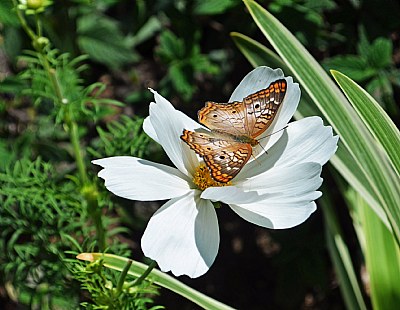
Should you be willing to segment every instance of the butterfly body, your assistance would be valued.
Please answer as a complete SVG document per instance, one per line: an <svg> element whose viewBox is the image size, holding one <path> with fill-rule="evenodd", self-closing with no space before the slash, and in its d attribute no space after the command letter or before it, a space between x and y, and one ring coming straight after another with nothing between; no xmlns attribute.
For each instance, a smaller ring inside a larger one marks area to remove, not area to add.
<svg viewBox="0 0 400 310"><path fill-rule="evenodd" d="M282 79L272 83L265 89L259 91L244 98L242 102L237 101L230 103L224 103L206 102L205 106L198 113L199 122L209 128L210 132L195 132L184 130L181 139L188 144L190 148L203 158L210 171L212 177L218 182L227 183L235 177L250 158L252 154L252 148L260 143L257 139L271 124L284 98L286 91L286 81Z"/></svg>
<svg viewBox="0 0 400 310"><path fill-rule="evenodd" d="M220 131L216 130L210 130L211 134L216 138L220 138L225 140L234 142L243 143L249 144L254 147L255 146L258 144L258 140L246 135L235 135Z"/></svg>

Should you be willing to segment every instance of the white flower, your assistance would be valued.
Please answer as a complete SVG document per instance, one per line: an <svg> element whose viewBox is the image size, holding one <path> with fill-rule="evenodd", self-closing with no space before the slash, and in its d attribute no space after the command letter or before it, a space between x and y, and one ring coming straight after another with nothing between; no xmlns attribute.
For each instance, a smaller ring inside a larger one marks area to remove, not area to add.
<svg viewBox="0 0 400 310"><path fill-rule="evenodd" d="M203 127L181 112L174 109L170 102L154 91L155 101L150 104L150 115L145 119L143 127L146 133L162 146L176 168L171 167L138 158L122 156L93 160L94 164L102 166L99 176L104 179L106 188L118 196L133 200L148 201L170 199L150 219L141 241L142 250L146 256L155 260L164 272L170 271L177 276L184 274L194 278L202 275L210 268L216 257L219 245L219 231L216 210L212 202L223 202L244 219L259 226L275 229L290 228L303 222L317 209L314 200L322 195L317 190L322 182L320 175L322 167L336 151L338 138L333 136L331 127L325 127L320 117L311 117L290 123L286 130L278 131L286 126L296 110L300 96L299 86L289 77L285 77L280 69L274 70L267 67L259 67L248 74L235 90L229 101L241 100L248 95L266 87L275 80L285 78L288 84L285 98L273 123L263 135L275 134L259 141L267 152L254 150L258 157L254 160L250 160L228 186L213 186L210 176L211 183L199 178L199 173L206 171L199 157L180 139L183 129L194 130ZM205 190L200 190L198 183L207 182Z"/></svg>

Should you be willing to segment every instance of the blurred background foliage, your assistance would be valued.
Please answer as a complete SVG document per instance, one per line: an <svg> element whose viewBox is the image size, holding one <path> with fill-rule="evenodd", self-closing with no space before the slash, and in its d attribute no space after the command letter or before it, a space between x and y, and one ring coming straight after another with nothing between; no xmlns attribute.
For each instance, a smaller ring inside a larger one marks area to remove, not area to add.
<svg viewBox="0 0 400 310"><path fill-rule="evenodd" d="M12 0L2 0L0 6L0 306L39 309L76 309L80 303L91 309L110 304L112 288L118 284L117 274L92 266L86 267L74 260L74 253L98 249L143 261L139 240L148 219L160 204L127 201L109 194L96 176L98 169L90 164L90 160L106 156L133 155L161 162L168 161L160 147L143 133L141 126L152 97L147 87L154 88L193 119L206 100L225 102L235 86L252 68L231 41L230 32L239 31L261 42L265 41L240 0L135 0L60 0L48 5L40 12L21 6L30 27L45 39L40 47L26 34L19 20ZM221 246L216 262L205 276L194 280L183 277L182 281L214 298L240 309L274 309L278 308L341 309L344 305L326 246L322 213L320 209L303 225L286 231L272 231L256 227L239 219L225 208L221 208ZM326 69L336 69L351 77L371 93L389 114L395 123L399 125L400 51L400 5L397 1L353 0L274 0L259 2L286 25ZM119 304L119 308L146 309L153 307L152 300L168 308L193 309L193 304L167 291L159 291L148 282L133 291L126 290L126 304ZM362 255L345 201L338 194L334 207L344 231L360 283L364 284L363 296L368 300L369 284ZM324 177L335 197L335 183L328 171L324 171ZM28 0L28 6L45 0Z"/></svg>

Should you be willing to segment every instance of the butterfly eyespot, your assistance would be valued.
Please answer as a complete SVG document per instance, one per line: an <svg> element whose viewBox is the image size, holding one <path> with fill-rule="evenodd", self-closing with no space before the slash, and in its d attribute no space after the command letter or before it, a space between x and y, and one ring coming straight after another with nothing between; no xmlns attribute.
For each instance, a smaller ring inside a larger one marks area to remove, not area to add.
<svg viewBox="0 0 400 310"><path fill-rule="evenodd" d="M211 150L211 148L209 147L207 147L207 150Z"/></svg>
<svg viewBox="0 0 400 310"><path fill-rule="evenodd" d="M215 114L213 114L213 117L216 118L218 116Z"/></svg>
<svg viewBox="0 0 400 310"><path fill-rule="evenodd" d="M257 109L261 106L258 104L256 104L255 107Z"/></svg>
<svg viewBox="0 0 400 310"><path fill-rule="evenodd" d="M225 159L225 156L222 155L218 157L221 159Z"/></svg>
<svg viewBox="0 0 400 310"><path fill-rule="evenodd" d="M235 110L233 110L232 113L234 114L238 111Z"/></svg>

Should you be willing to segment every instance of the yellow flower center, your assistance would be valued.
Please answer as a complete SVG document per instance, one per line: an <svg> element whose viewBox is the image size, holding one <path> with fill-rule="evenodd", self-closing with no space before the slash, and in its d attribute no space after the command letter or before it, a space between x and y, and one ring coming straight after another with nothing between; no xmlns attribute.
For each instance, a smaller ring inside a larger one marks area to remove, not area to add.
<svg viewBox="0 0 400 310"><path fill-rule="evenodd" d="M202 191L209 187L213 187L230 186L231 182L224 183L216 181L212 178L209 170L205 164L201 164L196 168L195 173L193 179L194 184L196 185L198 189L202 190Z"/></svg>

